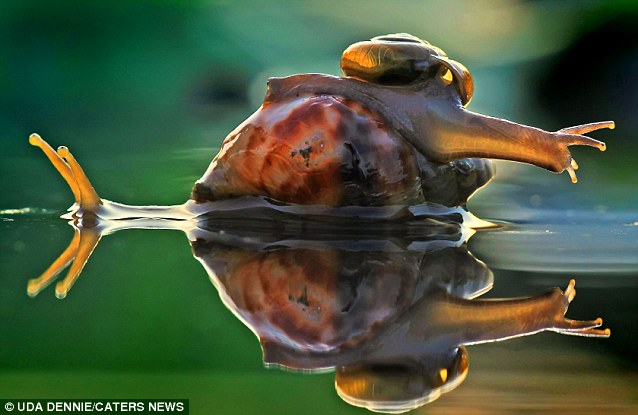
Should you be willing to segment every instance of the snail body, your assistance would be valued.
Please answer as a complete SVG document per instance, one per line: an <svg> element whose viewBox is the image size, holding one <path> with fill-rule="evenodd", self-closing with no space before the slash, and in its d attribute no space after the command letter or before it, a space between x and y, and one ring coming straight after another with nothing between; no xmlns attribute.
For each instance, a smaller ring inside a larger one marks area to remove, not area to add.
<svg viewBox="0 0 638 415"><path fill-rule="evenodd" d="M424 64L430 56L446 56L441 50L409 35L399 34L375 38L369 42L358 42L345 50L341 59L341 70L362 92L353 94L353 85L339 85L340 78L312 75L269 80L269 91L261 108L225 138L221 151L195 186L191 198L199 203L240 196L265 196L280 201L305 205L350 206L416 205L427 201L450 206L463 206L473 192L487 183L495 173L491 161L474 159L439 163L423 156L384 115L386 108L371 109L360 95L367 93L367 84L392 85L401 91L431 69ZM470 73L458 64L437 67L437 75L451 76L450 67L459 77ZM457 92L464 105L471 99L471 78L459 85ZM313 85L317 81L326 85L327 90L291 91ZM452 82L439 77L442 86Z"/></svg>

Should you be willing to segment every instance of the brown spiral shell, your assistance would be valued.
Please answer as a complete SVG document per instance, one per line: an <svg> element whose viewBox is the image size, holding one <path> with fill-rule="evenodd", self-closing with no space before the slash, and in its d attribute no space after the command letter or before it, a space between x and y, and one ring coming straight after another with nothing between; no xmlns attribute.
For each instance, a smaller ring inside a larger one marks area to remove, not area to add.
<svg viewBox="0 0 638 415"><path fill-rule="evenodd" d="M332 96L306 96L282 102L266 104L231 133L224 142L221 150L202 179L195 186L193 197L196 201L215 200L241 196L264 196L284 202L311 205L344 206L380 206L394 204L410 205L423 202L418 161L413 147L386 127L382 119L368 109L355 102Z"/></svg>

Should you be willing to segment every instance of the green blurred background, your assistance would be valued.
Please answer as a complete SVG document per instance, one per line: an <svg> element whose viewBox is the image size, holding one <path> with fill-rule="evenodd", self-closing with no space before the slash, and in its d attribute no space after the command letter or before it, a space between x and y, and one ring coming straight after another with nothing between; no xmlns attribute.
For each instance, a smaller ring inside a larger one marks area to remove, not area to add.
<svg viewBox="0 0 638 415"><path fill-rule="evenodd" d="M622 167L632 163L609 163L609 157L635 156L638 121L632 116L636 101L636 2L603 2L498 1L400 1L392 3L363 1L291 2L175 2L73 2L5 1L0 16L0 127L3 184L0 207L32 206L65 207L67 200L61 181L46 180L46 189L34 178L51 176L51 169L25 144L29 133L37 132L54 145L68 145L89 169L98 191L111 200L134 203L177 203L184 200L192 183L203 173L225 135L257 107L263 97L267 77L306 72L339 73L338 63L341 51L349 44L382 33L405 31L427 39L470 68L477 86L471 109L551 129L602 119L615 119L619 130L595 135L610 140L605 159L589 151L575 151L578 160L591 157L606 168L615 180L633 180ZM141 168L140 163L148 163L152 168Z"/></svg>
<svg viewBox="0 0 638 415"><path fill-rule="evenodd" d="M332 374L307 377L262 369L258 341L224 307L182 234L167 232L129 231L104 239L69 298L56 300L50 288L31 300L25 295L26 279L37 276L71 239L71 229L57 217L71 202L70 191L42 155L27 143L28 134L38 132L54 146L67 145L83 165L101 197L129 204L177 204L187 199L193 182L203 174L226 134L260 105L267 77L306 72L338 73L341 50L353 42L388 33L407 32L432 42L469 68L476 82L472 110L553 130L585 122L614 119L618 129L591 134L609 144L605 155L591 149L575 149L580 183L574 187L565 175L558 177L531 167L502 163L497 181L473 200L469 207L480 216L513 221L530 207L590 206L593 212L620 211L637 220L638 180L633 170L638 160L638 122L635 116L638 92L638 4L634 1L400 1L386 2L329 0L320 2L286 1L144 1L78 2L4 1L0 8L0 227L0 397L189 397L196 414L215 410L238 413L358 411L342 404L332 388ZM620 356L635 345L635 313L618 317L629 326L614 348ZM618 302L635 312L636 275L626 270L632 277L617 294L626 296ZM37 215L12 215L9 209L42 208ZM525 295L533 291L509 289L502 294ZM589 295L592 304L598 304L593 288ZM635 263L634 251L623 254ZM561 276L554 285L563 285L567 277ZM632 366L631 358L618 365Z"/></svg>

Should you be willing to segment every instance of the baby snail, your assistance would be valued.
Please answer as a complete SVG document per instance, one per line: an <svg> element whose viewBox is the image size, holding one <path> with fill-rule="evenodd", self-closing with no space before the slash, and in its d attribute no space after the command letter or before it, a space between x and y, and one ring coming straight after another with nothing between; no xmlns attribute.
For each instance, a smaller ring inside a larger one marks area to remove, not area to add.
<svg viewBox="0 0 638 415"><path fill-rule="evenodd" d="M569 145L586 145L605 150L605 144L581 134L603 128L615 128L612 121L585 124L550 132L466 110L474 92L470 72L461 64L448 58L442 50L409 34L392 34L353 44L344 51L341 60L342 77L319 74L303 74L270 79L263 105L226 137L220 150L202 177L194 185L190 199L183 205L168 208L127 206L100 199L79 165L65 146L54 150L35 133L30 138L30 143L42 149L74 191L78 211L92 213L101 218L157 217L193 217L215 209L239 209L265 203L275 206L284 206L298 214L362 216L361 209L350 212L348 208L370 208L371 213L390 206L440 205L450 207L464 206L469 197L492 178L495 172L490 158L527 162L557 173L567 170L575 183L577 165L568 151Z"/></svg>

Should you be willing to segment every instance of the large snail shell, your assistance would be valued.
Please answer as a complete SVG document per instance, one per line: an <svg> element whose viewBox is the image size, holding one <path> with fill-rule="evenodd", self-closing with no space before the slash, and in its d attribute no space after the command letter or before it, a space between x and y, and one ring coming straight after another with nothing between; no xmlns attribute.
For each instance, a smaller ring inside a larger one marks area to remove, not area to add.
<svg viewBox="0 0 638 415"><path fill-rule="evenodd" d="M320 95L295 98L281 102L266 103L226 138L221 150L202 179L195 186L193 197L196 201L213 200L249 195L270 197L279 201L298 204L378 206L388 204L410 205L423 202L418 162L414 149L403 139L388 129L381 118L360 104L337 97Z"/></svg>
<svg viewBox="0 0 638 415"><path fill-rule="evenodd" d="M309 94L264 103L261 108L233 131L224 141L222 148L193 190L192 199L198 203L243 196L265 196L281 202L309 205L354 206L414 205L427 201L452 206L463 205L471 194L490 179L493 174L489 161L470 159L448 163L435 163L427 160L406 140L388 126L382 117L357 102L333 95Z"/></svg>
<svg viewBox="0 0 638 415"><path fill-rule="evenodd" d="M308 352L323 352L350 347L369 338L371 333L399 315L413 303L415 287L419 274L419 255L411 252L398 253L303 249L284 249L261 252L244 251L217 246L211 248L197 242L193 247L198 256L214 270L216 284L225 302L263 341L272 342Z"/></svg>

